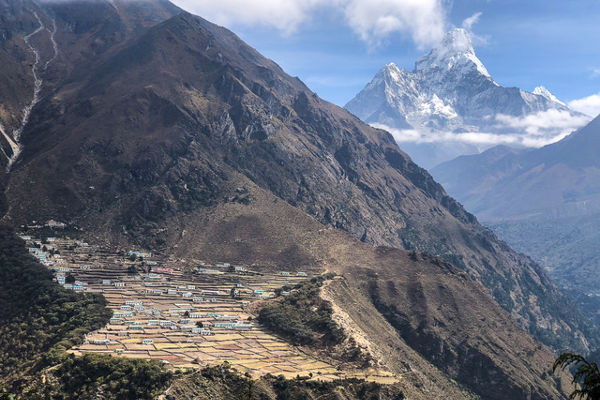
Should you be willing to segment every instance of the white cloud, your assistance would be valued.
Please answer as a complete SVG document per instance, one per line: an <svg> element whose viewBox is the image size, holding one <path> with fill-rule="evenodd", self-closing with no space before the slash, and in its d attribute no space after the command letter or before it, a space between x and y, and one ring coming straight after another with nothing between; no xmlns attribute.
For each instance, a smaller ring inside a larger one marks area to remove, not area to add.
<svg viewBox="0 0 600 400"><path fill-rule="evenodd" d="M595 95L588 96L581 99L577 99L569 102L568 105L571 108L575 110L590 116L594 117L600 114L600 94L593 94Z"/></svg>
<svg viewBox="0 0 600 400"><path fill-rule="evenodd" d="M524 116L518 117L508 115L498 114L495 119L499 124L498 128L507 128L522 131L531 136L546 136L551 135L557 131L572 131L584 125L591 119L587 116L573 115L568 111L562 110L551 109L546 111L542 111Z"/></svg>
<svg viewBox="0 0 600 400"><path fill-rule="evenodd" d="M399 143L460 143L481 146L482 149L502 144L523 147L541 147L559 141L568 135L572 131L565 131L546 137L537 137L519 134L520 133L508 133L504 134L481 132L451 132L429 131L422 132L414 129L408 129L400 130L391 128L381 124L375 124L374 127L385 130L391 133L395 140Z"/></svg>
<svg viewBox="0 0 600 400"><path fill-rule="evenodd" d="M233 24L252 25L260 25L273 27L287 34L294 32L300 24L308 19L312 10L319 5L327 4L327 0L217 0L174 0L177 5L189 11L218 24L228 26Z"/></svg>
<svg viewBox="0 0 600 400"><path fill-rule="evenodd" d="M364 41L370 45L375 46L392 34L404 34L410 36L420 49L432 45L441 39L446 29L446 14L441 0L218 0L175 0L176 4L189 11L222 25L229 26L233 24L271 26L287 34L293 33L303 23L307 22L314 13L326 11L338 13L344 22Z"/></svg>
<svg viewBox="0 0 600 400"><path fill-rule="evenodd" d="M462 21L462 27L470 31L473 25L477 23L482 14L482 12L478 12Z"/></svg>
<svg viewBox="0 0 600 400"><path fill-rule="evenodd" d="M592 77L600 77L600 68L595 68L593 69L592 70Z"/></svg>
<svg viewBox="0 0 600 400"><path fill-rule="evenodd" d="M476 46L484 46L488 44L489 40L489 36L483 36L475 34L472 30L473 25L479 22L480 17L482 16L482 12L476 12L476 13L462 21L461 27L467 30L469 33L472 44Z"/></svg>
<svg viewBox="0 0 600 400"><path fill-rule="evenodd" d="M541 147L559 141L578 128L589 122L590 118L583 116L573 116L568 111L551 110L520 117L498 114L491 121L490 129L494 132L453 132L429 130L411 129L398 130L390 128L382 124L373 124L374 127L386 130L392 134L398 143L458 143L475 145L482 149L501 144L523 147Z"/></svg>
<svg viewBox="0 0 600 400"><path fill-rule="evenodd" d="M343 7L348 25L366 42L372 45L377 45L388 36L394 33L409 34L418 47L423 48L437 43L443 36L446 30L446 15L440 0L352 0L344 2Z"/></svg>

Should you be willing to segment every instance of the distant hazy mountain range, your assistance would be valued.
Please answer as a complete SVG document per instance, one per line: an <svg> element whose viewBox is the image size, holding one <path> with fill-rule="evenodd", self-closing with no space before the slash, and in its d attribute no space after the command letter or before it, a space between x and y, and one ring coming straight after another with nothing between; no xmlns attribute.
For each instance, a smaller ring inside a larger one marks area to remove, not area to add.
<svg viewBox="0 0 600 400"><path fill-rule="evenodd" d="M560 285L586 293L599 295L600 258L598 252L600 241L597 228L600 223L600 116L587 125L560 141L536 150L520 151L501 146L493 148L477 155L463 156L435 167L431 171L435 178L454 196L481 219L494 227L508 243L534 257L544 264Z"/></svg>
<svg viewBox="0 0 600 400"><path fill-rule="evenodd" d="M536 216L556 217L560 216L581 215L600 212L600 116L584 127L558 142L536 150L520 151L504 147L496 147L477 155L464 156L442 164L432 169L432 173L444 186L451 193L483 220L515 219Z"/></svg>
<svg viewBox="0 0 600 400"><path fill-rule="evenodd" d="M382 68L365 88L344 107L369 124L390 130L402 147L420 165L429 168L460 155L477 153L498 144L509 144L524 147L536 147L556 141L574 129L585 124L590 118L569 108L543 87L538 87L532 92L513 87L503 87L494 81L483 64L475 54L469 32L460 27L449 32L442 41L426 55L417 61L413 71L405 70L391 63Z"/></svg>

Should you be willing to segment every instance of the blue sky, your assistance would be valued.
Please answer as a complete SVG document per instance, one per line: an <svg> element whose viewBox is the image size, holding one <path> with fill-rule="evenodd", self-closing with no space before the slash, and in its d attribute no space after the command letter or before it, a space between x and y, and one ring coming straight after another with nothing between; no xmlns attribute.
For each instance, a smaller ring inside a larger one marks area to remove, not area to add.
<svg viewBox="0 0 600 400"><path fill-rule="evenodd" d="M471 29L477 37L476 52L494 79L503 86L515 86L528 90L543 84L560 99L566 102L598 94L600 90L600 0L545 1L533 0L256 0L176 0L177 4L189 11L226 26L263 54L277 62L291 75L297 76L324 99L343 105L362 89L383 65L392 62L411 70L416 59L425 53L444 31L454 26L460 26L465 19L477 13L482 14ZM583 101L597 105L600 113L600 95Z"/></svg>

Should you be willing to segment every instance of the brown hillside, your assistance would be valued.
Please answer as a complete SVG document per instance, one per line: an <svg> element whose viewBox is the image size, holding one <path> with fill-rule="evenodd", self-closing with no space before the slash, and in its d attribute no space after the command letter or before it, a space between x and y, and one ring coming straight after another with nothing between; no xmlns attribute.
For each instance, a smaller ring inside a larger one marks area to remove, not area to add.
<svg viewBox="0 0 600 400"><path fill-rule="evenodd" d="M49 6L48 15L54 15L58 25L57 39L63 54L76 54L57 58L54 80L49 77L46 90L23 136L23 152L10 174L7 195L10 208L5 220L17 225L35 220L60 219L119 240L152 242L153 247L165 245L166 225L173 229L184 213L199 211L222 201L222 188L236 171L283 200L307 212L322 223L346 231L365 242L417 250L445 258L487 287L491 294L520 324L546 343L558 348L587 349L596 339L594 327L567 303L536 264L511 250L443 191L442 187L398 149L390 134L370 128L342 109L324 101L228 31L184 12L159 24L139 24L131 30L131 21L147 18L146 8L118 6L119 13L98 6L98 15L75 31L67 29L80 15L85 3L73 3L68 10L61 4ZM162 11L150 13L152 22L166 18L165 3L146 3ZM123 35L110 34L120 26L125 26ZM91 62L74 63L84 56Z"/></svg>
<svg viewBox="0 0 600 400"><path fill-rule="evenodd" d="M332 301L342 326L360 343L365 345L383 367L400 376L404 393L415 393L415 399L429 392L429 398L463 398L464 394L448 381L450 377L485 399L504 399L523 398L540 399L561 398L550 370L554 357L551 351L538 343L513 322L509 314L502 310L482 286L463 272L441 259L386 247L373 247L335 229L327 228L302 212L250 183L236 181L233 186L247 188L251 203L228 202L206 210L200 215L190 216L180 228L185 234L178 242L176 254L196 257L212 262L227 260L236 263L267 265L317 272L331 271L340 275L342 279L334 279L324 290L324 296Z"/></svg>

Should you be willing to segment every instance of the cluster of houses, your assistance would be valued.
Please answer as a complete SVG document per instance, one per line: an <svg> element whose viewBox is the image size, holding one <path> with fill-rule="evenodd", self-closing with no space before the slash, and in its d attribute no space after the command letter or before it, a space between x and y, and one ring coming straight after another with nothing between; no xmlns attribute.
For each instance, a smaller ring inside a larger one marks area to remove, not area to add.
<svg viewBox="0 0 600 400"><path fill-rule="evenodd" d="M118 338L134 335L138 336L147 330L152 331L159 329L185 333L189 336L209 336L213 334L210 328L232 330L247 330L255 327L252 323L238 315L201 311L188 303L176 303L174 307L162 311L153 307L145 307L143 300L126 300L119 308L114 310L107 330L116 334ZM87 340L88 344L103 345L111 344L111 340L107 337L100 339L94 337ZM152 338L142 337L142 344L152 344Z"/></svg>
<svg viewBox="0 0 600 400"><path fill-rule="evenodd" d="M275 270L268 266L245 267L222 263L209 264L183 260L160 260L148 252L136 250L114 251L67 238L48 238L42 242L23 234L32 255L54 272L54 279L66 288L103 294L113 313L107 325L87 335L84 343L68 350L75 354L96 353L115 354L127 357L158 359L177 368L196 368L200 365L219 365L226 360L239 370L254 373L276 373L307 376L309 371L322 370L324 374L337 374L337 369L301 353L253 321L247 310L250 302L290 293L280 289L285 286L293 287L309 277L309 273Z"/></svg>
<svg viewBox="0 0 600 400"><path fill-rule="evenodd" d="M28 249L29 253L31 254L43 264L50 267L51 266L55 265L55 261L51 260L52 256L48 252L36 247L31 247L29 248Z"/></svg>
<svg viewBox="0 0 600 400"><path fill-rule="evenodd" d="M191 271L176 267L173 261L156 261L149 252L134 250L116 252L89 245L85 242L61 238L49 238L42 243L28 235L23 235L31 254L53 271L56 282L68 289L104 294L113 313L105 327L88 336L82 351L114 352L120 354L155 357L164 357L166 347L169 354L178 354L177 363L181 363L183 350L173 350L178 343L204 343L223 340L219 337L242 337L246 340L251 340L261 328L244 315L244 310L253 299L267 299L275 296L276 288L305 279L309 275L304 272L270 272L264 273L227 263L206 264L202 263Z"/></svg>
<svg viewBox="0 0 600 400"><path fill-rule="evenodd" d="M136 250L132 250L128 251L127 255L130 256L138 257L144 259L153 257L152 256L152 254L148 252L144 252Z"/></svg>
<svg viewBox="0 0 600 400"><path fill-rule="evenodd" d="M309 275L305 272L300 271L295 274L296 277L306 277ZM281 275L287 277L292 276L291 272L283 271L282 270Z"/></svg>
<svg viewBox="0 0 600 400"><path fill-rule="evenodd" d="M65 223L51 219L52 220L48 220L45 224L46 227L57 229L62 229L66 228L67 225Z"/></svg>

